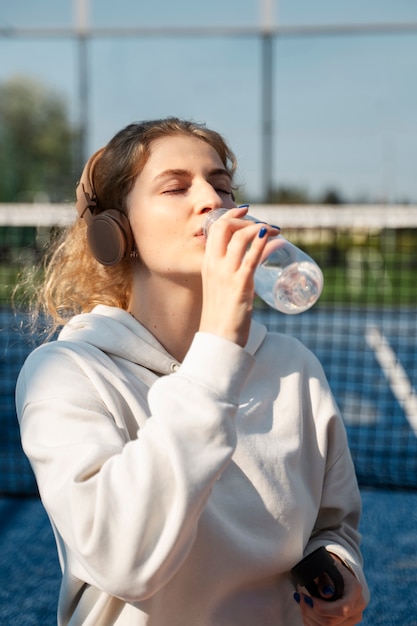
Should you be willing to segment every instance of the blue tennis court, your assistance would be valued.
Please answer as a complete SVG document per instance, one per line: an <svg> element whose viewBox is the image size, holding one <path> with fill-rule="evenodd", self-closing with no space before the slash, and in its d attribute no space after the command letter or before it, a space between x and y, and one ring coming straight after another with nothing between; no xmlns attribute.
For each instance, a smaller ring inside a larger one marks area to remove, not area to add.
<svg viewBox="0 0 417 626"><path fill-rule="evenodd" d="M363 551L372 599L362 623L366 626L417 626L417 598L414 593L417 583L417 450L415 399L417 383L417 311L413 309L339 309L318 307L301 316L285 316L269 310L256 313L270 328L296 336L312 349L322 363L344 417L363 498ZM34 347L20 329L22 321L7 308L0 311L0 399L1 413L0 432L0 543L2 557L0 567L0 624L7 626L54 626L60 576L53 536L47 517L36 495L36 488L29 465L21 451L13 398L16 376L26 355Z"/></svg>
<svg viewBox="0 0 417 626"><path fill-rule="evenodd" d="M417 493L379 489L362 488L363 504L363 551L368 579L372 596L362 624L366 626L417 626L417 599L414 592L417 584ZM60 580L60 574L53 536L47 517L37 497L16 498L11 495L0 499L0 545L2 557L0 567L0 625L5 626L56 626L56 610Z"/></svg>

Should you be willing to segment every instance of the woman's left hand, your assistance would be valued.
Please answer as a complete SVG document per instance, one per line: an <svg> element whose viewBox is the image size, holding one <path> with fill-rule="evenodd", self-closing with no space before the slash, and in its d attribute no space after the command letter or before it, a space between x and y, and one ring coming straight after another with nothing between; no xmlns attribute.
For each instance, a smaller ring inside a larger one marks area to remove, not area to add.
<svg viewBox="0 0 417 626"><path fill-rule="evenodd" d="M308 595L303 589L299 589L294 597L299 603L302 614L304 626L354 626L358 624L362 621L363 612L366 607L366 603L363 597L361 584L353 574L342 563L338 562L336 564L344 579L344 591L343 595L340 599L333 601L328 601ZM336 561L337 556L333 555Z"/></svg>

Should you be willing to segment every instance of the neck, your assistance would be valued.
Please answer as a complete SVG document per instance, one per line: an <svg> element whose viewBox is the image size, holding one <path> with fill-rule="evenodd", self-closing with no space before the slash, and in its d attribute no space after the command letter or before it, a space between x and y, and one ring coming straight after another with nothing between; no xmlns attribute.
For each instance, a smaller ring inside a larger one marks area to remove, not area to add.
<svg viewBox="0 0 417 626"><path fill-rule="evenodd" d="M146 328L177 361L182 362L200 325L201 309L201 280L190 281L184 284L170 280L165 277L152 277L152 281L135 276L133 280L132 296L130 301L129 312Z"/></svg>

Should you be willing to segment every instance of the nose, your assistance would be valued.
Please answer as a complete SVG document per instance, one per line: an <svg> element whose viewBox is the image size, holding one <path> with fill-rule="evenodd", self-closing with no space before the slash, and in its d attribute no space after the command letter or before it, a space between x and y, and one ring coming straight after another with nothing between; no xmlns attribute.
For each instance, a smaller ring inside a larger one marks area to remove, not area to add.
<svg viewBox="0 0 417 626"><path fill-rule="evenodd" d="M196 202L196 209L199 214L204 214L216 209L223 208L232 208L236 206L231 197L224 193L215 189L208 181L204 181L198 191Z"/></svg>

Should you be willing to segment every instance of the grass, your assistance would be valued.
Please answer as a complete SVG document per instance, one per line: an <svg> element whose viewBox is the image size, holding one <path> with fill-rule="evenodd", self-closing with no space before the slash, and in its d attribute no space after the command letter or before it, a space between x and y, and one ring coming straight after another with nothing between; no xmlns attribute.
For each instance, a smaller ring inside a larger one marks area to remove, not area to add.
<svg viewBox="0 0 417 626"><path fill-rule="evenodd" d="M291 240L316 259L323 270L326 283L319 303L328 304L386 306L408 306L417 304L417 290L415 286L417 273L417 229L404 229L402 230L381 230L369 233L360 231L315 231L314 243L309 243L306 237L311 232L297 231L291 232ZM20 272L26 268L34 266L50 233L45 229L2 227L0 233L0 304L8 305Z"/></svg>

